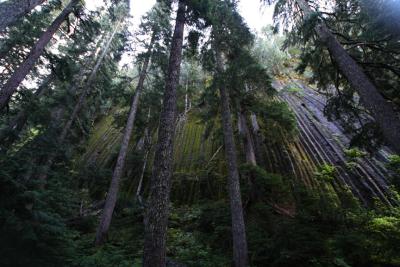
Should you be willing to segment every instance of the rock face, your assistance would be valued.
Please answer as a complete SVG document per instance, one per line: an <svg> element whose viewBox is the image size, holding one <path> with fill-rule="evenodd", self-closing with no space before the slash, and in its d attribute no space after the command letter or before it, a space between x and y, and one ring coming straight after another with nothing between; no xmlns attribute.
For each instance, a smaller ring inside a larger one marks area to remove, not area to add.
<svg viewBox="0 0 400 267"><path fill-rule="evenodd" d="M348 184L352 191L365 205L369 205L373 198L378 198L390 205L390 200L387 195L388 183L387 179L388 175L387 171L384 166L390 152L388 148L384 148L379 151L373 157L365 157L358 159L350 168L347 163L348 160L344 152L350 142L350 137L343 129L338 122L332 121L328 121L323 112L326 102L326 98L299 81L292 81L298 88L295 93L284 90L285 84L275 81L274 86L279 92L279 98L287 103L295 114L297 120L299 132L298 140L287 144L282 153L275 150L267 152L278 156L271 156L270 160L279 160L283 166L291 166L291 170L294 176L312 186L314 182L310 180L310 171L315 171L315 167L320 165L327 164L335 166L337 170L336 179L334 183L334 187L341 187ZM276 158L281 154L285 155L277 159Z"/></svg>
<svg viewBox="0 0 400 267"><path fill-rule="evenodd" d="M326 164L335 166L337 171L335 181L331 184L335 190L348 186L356 197L360 199L366 206L371 205L374 198L378 198L388 205L394 204L388 194L388 172L385 167L388 157L392 153L388 148L384 147L373 156L367 156L360 158L349 167L345 152L349 145L351 137L345 131L338 122L327 120L323 113L326 102L326 98L300 81L292 81L296 86L297 90L285 90L287 84L274 82L274 86L278 91L279 100L287 103L296 116L299 133L297 138L293 141L284 140L282 145L265 142L257 147L263 154L265 161L263 167L269 172L291 177L313 188L317 188L321 185L315 178L315 173L319 166ZM180 194L174 197L186 203L194 202L202 187L198 173L211 166L213 162L218 162L218 172L224 173L223 146L222 141L217 138L205 137L206 127L194 114L188 113L178 119L176 125L176 137L174 152L174 183ZM82 160L88 164L94 164L104 166L112 166L115 159L112 152L117 148L121 138L120 130L114 127L112 115L99 123L90 140L88 149ZM220 194L226 189L213 187L216 195ZM136 145L132 142L129 154L135 149ZM134 168L138 166L128 166L127 171ZM151 168L150 164L147 169Z"/></svg>

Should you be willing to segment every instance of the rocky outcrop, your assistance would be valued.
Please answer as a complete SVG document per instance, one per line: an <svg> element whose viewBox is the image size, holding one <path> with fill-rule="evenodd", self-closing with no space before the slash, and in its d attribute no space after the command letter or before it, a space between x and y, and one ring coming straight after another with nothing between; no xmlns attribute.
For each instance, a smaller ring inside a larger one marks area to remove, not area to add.
<svg viewBox="0 0 400 267"><path fill-rule="evenodd" d="M321 187L321 182L317 179L315 174L320 166L328 164L336 167L336 178L331 184L333 191L349 187L354 195L366 206L371 205L375 197L389 205L395 204L388 193L389 184L387 179L389 175L385 165L391 152L388 148L384 147L374 154L359 158L350 165L345 152L349 146L351 137L337 121L329 121L324 115L325 97L299 80L294 80L289 82L274 82L274 86L278 92L277 100L286 102L294 113L297 120L298 130L298 136L293 140L282 139L280 143L269 143L267 139L256 147L262 152L264 159L262 165L269 172L293 178L311 188L317 189ZM177 119L174 155L174 181L177 192L175 197L185 203L195 202L204 183L207 190L216 195L224 194L224 188L215 184L210 186L209 181L202 183L202 174L212 168L222 174L226 173L223 157L223 146L221 140L212 136L206 136L206 126L194 113L190 112ZM112 115L103 119L98 125L89 141L87 152L81 159L88 164L94 164L98 166L112 166L115 159L115 152L119 145L121 138L120 130L115 128ZM288 83L294 84L297 90L287 90ZM131 154L136 147L133 142L130 148ZM151 168L151 159L146 169ZM152 159L154 151L148 156ZM137 166L127 166L131 168L137 168Z"/></svg>
<svg viewBox="0 0 400 267"><path fill-rule="evenodd" d="M274 160L280 154L284 155L278 160L283 160L283 165L291 168L293 175L311 185L316 184L310 178L310 172L316 171L315 167L320 165L327 164L335 166L337 171L336 179L334 183L334 187L341 187L348 185L352 191L364 204L369 205L373 198L377 198L390 205L391 201L388 196L388 180L387 182L388 173L385 167L385 163L388 157L391 153L388 148L383 148L371 157L370 155L357 159L356 163L349 166L345 153L345 149L349 147L351 137L344 130L338 122L328 120L323 113L326 102L326 98L300 81L291 81L297 86L297 90L293 91L285 90L285 83L279 82L275 82L274 87L278 90L280 99L288 104L295 114L298 123L299 135L297 140L287 144L283 151L276 153L276 149L270 152L278 155L269 159Z"/></svg>

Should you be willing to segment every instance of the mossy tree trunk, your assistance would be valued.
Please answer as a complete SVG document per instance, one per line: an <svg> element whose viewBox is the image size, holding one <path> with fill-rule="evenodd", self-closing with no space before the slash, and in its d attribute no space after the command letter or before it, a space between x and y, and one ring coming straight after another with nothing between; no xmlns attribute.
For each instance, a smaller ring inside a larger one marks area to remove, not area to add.
<svg viewBox="0 0 400 267"><path fill-rule="evenodd" d="M155 151L155 155L152 174L150 184L150 189L144 223L145 227L144 240L144 246L143 267L166 267L166 246L167 228L169 211L170 193L173 159L173 143L175 132L175 127L177 104L177 88L179 81L182 57L183 37L184 32L186 7L183 0L180 0L178 8L174 33L173 35L164 95L163 106L161 113L158 134L158 139Z"/></svg>

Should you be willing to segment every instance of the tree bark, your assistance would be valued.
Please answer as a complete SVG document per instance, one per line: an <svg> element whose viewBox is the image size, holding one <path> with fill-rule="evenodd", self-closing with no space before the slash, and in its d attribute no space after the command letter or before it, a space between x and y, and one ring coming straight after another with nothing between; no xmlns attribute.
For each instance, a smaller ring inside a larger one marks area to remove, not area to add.
<svg viewBox="0 0 400 267"><path fill-rule="evenodd" d="M239 113L238 111L238 116L239 132L241 136L243 142L245 153L246 162L254 166L256 166L257 165L256 156L255 152L253 139L250 132L247 122L247 118L246 117L241 110Z"/></svg>
<svg viewBox="0 0 400 267"><path fill-rule="evenodd" d="M224 139L226 160L228 168L228 188L230 201L232 228L233 242L233 261L235 267L248 267L248 253L246 235L240 187L239 175L234 137L232 126L232 121L229 103L229 96L222 80L219 84L222 123ZM217 69L217 72L221 77L224 71L222 56L217 45L215 48Z"/></svg>
<svg viewBox="0 0 400 267"><path fill-rule="evenodd" d="M251 126L252 124L251 131L252 129L251 133L253 137L254 143L255 152L256 156L257 163L264 168L265 168L265 160L264 156L262 152L263 144L262 137L260 133L260 128L257 120L257 116L253 113L252 112L250 116L251 122Z"/></svg>
<svg viewBox="0 0 400 267"><path fill-rule="evenodd" d="M115 27L109 38L105 44L99 57L97 60L96 64L93 69L89 76L84 85L84 89L79 98L77 103L76 103L68 121L65 123L59 136L57 139L57 144L61 146L64 142L70 129L71 129L73 123L77 117L79 112L83 106L87 95L91 91L92 87L91 84L95 78L98 70L99 70L100 66L109 50L112 41L115 35L119 28L120 22ZM57 154L55 150L49 156L42 167L40 172L38 176L38 180L41 181L41 188L43 189L48 176L49 171Z"/></svg>
<svg viewBox="0 0 400 267"><path fill-rule="evenodd" d="M183 0L180 0L176 20L175 28L172 41L166 85L164 94L163 107L160 117L157 146L156 144L155 156L150 184L150 188L149 197L145 214L144 225L145 225L143 267L166 267L166 240L169 211L170 191L173 160L173 144L175 132L175 124L177 109L177 88L179 81L182 57L183 37L185 22L185 17L186 7Z"/></svg>
<svg viewBox="0 0 400 267"><path fill-rule="evenodd" d="M0 92L0 111L7 105L10 99L13 94L17 89L21 82L25 79L26 75L30 72L33 67L42 54L46 46L50 41L55 33L59 28L63 22L74 9L79 2L79 0L71 0L69 3L53 22L45 32L41 36L37 42L31 50L26 60L16 70L13 74L5 84Z"/></svg>
<svg viewBox="0 0 400 267"><path fill-rule="evenodd" d="M28 13L37 6L41 4L47 0L8 0L8 1L1 3L0 4L0 32L5 31L6 27L10 26L16 22L20 17L22 17Z"/></svg>
<svg viewBox="0 0 400 267"><path fill-rule="evenodd" d="M124 134L116 165L113 174L107 195L105 204L98 229L96 234L95 243L96 246L103 244L106 238L109 228L117 199L119 188L119 182L124 170L125 162L130 140L131 138L141 92L143 89L145 79L147 75L147 71L151 56L152 48L155 36L153 34L150 44L149 48L147 52L147 56L143 64L136 90L133 97L128 118L126 125Z"/></svg>
<svg viewBox="0 0 400 267"><path fill-rule="evenodd" d="M400 121L399 114L397 114L392 103L386 100L364 72L364 71L348 53L323 22L319 22L315 27L315 30L320 39L327 47L342 73L357 92L363 105L371 114L380 127L386 140L396 152L400 153ZM296 2L304 13L306 17L310 17L313 12L305 0L296 0Z"/></svg>

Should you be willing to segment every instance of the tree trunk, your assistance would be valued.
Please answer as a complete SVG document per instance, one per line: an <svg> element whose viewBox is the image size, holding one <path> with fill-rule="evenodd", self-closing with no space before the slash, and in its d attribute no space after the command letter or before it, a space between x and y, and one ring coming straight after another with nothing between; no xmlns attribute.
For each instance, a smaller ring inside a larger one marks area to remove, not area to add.
<svg viewBox="0 0 400 267"><path fill-rule="evenodd" d="M147 138L146 144L145 153L144 155L142 168L138 184L136 192L136 198L140 207L143 209L144 208L142 195L143 181L147 165L149 155L151 148L151 138L152 137L148 136L148 132L146 130L146 140Z"/></svg>
<svg viewBox="0 0 400 267"><path fill-rule="evenodd" d="M262 152L263 144L262 137L260 133L260 128L257 120L257 116L253 113L252 112L250 116L251 120L251 125L252 125L251 129L252 129L251 133L253 137L254 142L254 146L257 163L264 168L265 168L265 160L264 156Z"/></svg>
<svg viewBox="0 0 400 267"><path fill-rule="evenodd" d="M10 99L13 94L17 89L20 84L31 70L35 64L42 54L46 46L50 41L55 33L59 28L63 22L73 10L80 0L71 0L70 2L58 16L49 27L41 36L37 42L31 50L26 60L16 70L13 74L5 84L0 92L0 112L7 105Z"/></svg>
<svg viewBox="0 0 400 267"><path fill-rule="evenodd" d="M239 134L240 133L243 143L245 152L246 162L254 166L256 166L257 165L256 156L255 152L253 139L250 132L247 122L247 119L245 115L240 111L238 114Z"/></svg>
<svg viewBox="0 0 400 267"><path fill-rule="evenodd" d="M328 49L343 75L345 76L351 85L357 92L363 105L371 114L380 127L386 140L396 152L400 153L400 120L399 116L396 112L392 103L386 100L357 63L347 52L322 21L315 26L315 30L321 41L326 45ZM296 0L296 2L302 10L307 18L312 15L312 10L304 0Z"/></svg>
<svg viewBox="0 0 400 267"><path fill-rule="evenodd" d="M237 157L233 132L231 114L229 103L229 96L226 90L224 83L220 82L219 86L221 103L221 111L222 123L224 138L226 160L228 168L228 187L230 202L232 226L233 244L233 261L235 267L248 267L248 254L244 219L240 187L239 174L238 170ZM221 52L219 50L217 46L215 49L216 56L217 72L219 75L223 74L224 70Z"/></svg>
<svg viewBox="0 0 400 267"><path fill-rule="evenodd" d="M166 267L166 245L167 227L169 211L170 190L173 160L173 143L175 132L176 108L177 94L176 90L179 82L180 71L182 58L183 34L184 32L186 7L183 0L180 0L176 20L175 29L173 34L166 85L164 94L163 107L160 117L157 145L155 151L155 156L150 184L150 190L144 222L145 227L144 240L144 248L143 267Z"/></svg>
<svg viewBox="0 0 400 267"><path fill-rule="evenodd" d="M140 208L144 210L144 205L142 195L143 181L148 161L148 158L151 150L152 144L152 137L148 126L147 126L144 131L143 139L141 143L137 146L137 150L142 151L144 151L144 155L142 168L137 188L136 193L136 198L140 207ZM151 108L149 108L149 111L147 117L147 123L148 125L151 117Z"/></svg>
<svg viewBox="0 0 400 267"><path fill-rule="evenodd" d="M47 0L8 0L8 1L1 3L0 4L0 32L5 31L6 27L10 26L16 22L20 17L22 17L28 13L37 6L41 4Z"/></svg>
<svg viewBox="0 0 400 267"><path fill-rule="evenodd" d="M117 23L103 50L96 63L90 75L85 83L84 88L84 90L75 106L70 118L65 125L60 135L59 139L59 143L63 143L73 123L77 117L79 112L81 109L86 99L87 94L88 95L92 88L92 83L95 78L100 67L103 61L109 50L111 44L117 31L118 31L120 24L121 23Z"/></svg>
<svg viewBox="0 0 400 267"><path fill-rule="evenodd" d="M136 90L133 97L129 114L121 146L109 188L105 204L99 226L97 230L95 241L95 245L99 245L103 244L106 238L109 228L117 199L119 188L119 182L124 170L125 162L130 140L131 138L136 115L139 102L140 95L144 85L144 83L147 73L148 66L150 61L152 48L155 36L153 34L149 47L147 56L143 64L138 83Z"/></svg>
<svg viewBox="0 0 400 267"><path fill-rule="evenodd" d="M84 104L86 97L92 88L91 84L93 81L110 47L112 41L115 35L118 30L120 24L118 23L111 34L104 47L90 75L86 81L84 85L84 90L80 96L68 120L65 124L57 140L57 145L62 145L64 142L70 129L71 129L73 123L77 117L79 112ZM38 176L38 180L41 181L41 188L43 188L48 176L48 173L50 169L57 154L55 150L49 156L45 163L42 167L40 172Z"/></svg>
<svg viewBox="0 0 400 267"><path fill-rule="evenodd" d="M186 79L185 92L185 111L184 109L185 117L188 112L189 112L190 108L188 90L189 85L188 84L188 78Z"/></svg>

